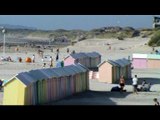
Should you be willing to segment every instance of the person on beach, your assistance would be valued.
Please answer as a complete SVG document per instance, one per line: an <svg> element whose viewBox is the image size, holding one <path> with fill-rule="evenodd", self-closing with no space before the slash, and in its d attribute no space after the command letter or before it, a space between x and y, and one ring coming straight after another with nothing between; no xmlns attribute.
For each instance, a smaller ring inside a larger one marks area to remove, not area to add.
<svg viewBox="0 0 160 120"><path fill-rule="evenodd" d="M59 52L59 47L57 50L57 55Z"/></svg>
<svg viewBox="0 0 160 120"><path fill-rule="evenodd" d="M124 76L122 75L121 75L119 83L121 90L122 91L123 91L125 84Z"/></svg>
<svg viewBox="0 0 160 120"><path fill-rule="evenodd" d="M43 68L46 68L46 63L43 63Z"/></svg>
<svg viewBox="0 0 160 120"><path fill-rule="evenodd" d="M64 67L64 61L62 59L61 63L61 67Z"/></svg>
<svg viewBox="0 0 160 120"><path fill-rule="evenodd" d="M0 89L1 91L2 87L3 82L0 78Z"/></svg>
<svg viewBox="0 0 160 120"><path fill-rule="evenodd" d="M75 54L75 50L74 51L73 49L72 54Z"/></svg>
<svg viewBox="0 0 160 120"><path fill-rule="evenodd" d="M67 48L67 53L69 53L69 48Z"/></svg>
<svg viewBox="0 0 160 120"><path fill-rule="evenodd" d="M56 61L60 60L59 59L59 54L57 53L56 57Z"/></svg>
<svg viewBox="0 0 160 120"><path fill-rule="evenodd" d="M53 59L51 55L50 58L50 68L53 67Z"/></svg>
<svg viewBox="0 0 160 120"><path fill-rule="evenodd" d="M32 62L35 63L35 55L33 54L32 58Z"/></svg>
<svg viewBox="0 0 160 120"><path fill-rule="evenodd" d="M154 98L153 100L155 104L153 105L158 106L159 106L159 102L158 102L157 98Z"/></svg>
<svg viewBox="0 0 160 120"><path fill-rule="evenodd" d="M136 74L135 76L132 80L133 84L132 82L133 88L133 93L139 94L136 92L138 91L137 86L138 88L138 79Z"/></svg>

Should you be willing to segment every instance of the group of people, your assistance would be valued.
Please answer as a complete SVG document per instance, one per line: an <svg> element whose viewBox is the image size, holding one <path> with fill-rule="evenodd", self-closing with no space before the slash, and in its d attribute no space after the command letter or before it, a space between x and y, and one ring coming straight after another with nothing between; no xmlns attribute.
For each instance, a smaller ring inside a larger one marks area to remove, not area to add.
<svg viewBox="0 0 160 120"><path fill-rule="evenodd" d="M133 93L138 94L137 92L140 91L150 91L151 83L147 83L144 79L140 88L138 88L138 78L136 74L132 80L133 89ZM120 78L119 83L120 87L120 91L124 91L125 82L123 74Z"/></svg>
<svg viewBox="0 0 160 120"><path fill-rule="evenodd" d="M144 79L141 86L139 90L138 85L138 79L136 74L132 80L133 89L133 93L138 94L137 92L140 91L150 91L151 83L147 83ZM119 83L120 87L120 91L124 91L125 81L123 76L121 76L120 79ZM157 98L155 98L153 99L154 103L155 106L159 106L160 104L160 103L159 103Z"/></svg>

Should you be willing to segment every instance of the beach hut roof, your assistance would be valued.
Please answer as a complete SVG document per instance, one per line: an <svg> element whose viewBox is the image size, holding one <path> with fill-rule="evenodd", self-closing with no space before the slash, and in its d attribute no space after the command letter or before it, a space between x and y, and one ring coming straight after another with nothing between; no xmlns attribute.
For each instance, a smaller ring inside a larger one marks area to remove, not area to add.
<svg viewBox="0 0 160 120"><path fill-rule="evenodd" d="M143 54L135 53L132 55L132 58L147 58L147 54Z"/></svg>
<svg viewBox="0 0 160 120"><path fill-rule="evenodd" d="M92 58L101 56L99 53L95 52L89 52L91 53L87 53L85 54L89 57L93 57Z"/></svg>
<svg viewBox="0 0 160 120"><path fill-rule="evenodd" d="M13 78L18 78L18 80L19 80L27 86L33 83L34 82L36 81L30 76L29 76L27 72L23 72L21 73L20 73L15 76L9 80L3 85L5 85L12 81L13 80L15 79Z"/></svg>
<svg viewBox="0 0 160 120"><path fill-rule="evenodd" d="M123 59L114 60L110 60L104 61L97 66L99 67L103 64L107 62L112 65L114 66L123 67L130 64L130 63L127 59L123 58Z"/></svg>
<svg viewBox="0 0 160 120"><path fill-rule="evenodd" d="M75 71L75 73L81 73L83 71L81 69L77 67L78 64L74 65L72 65L74 66L69 69L73 69L71 70Z"/></svg>
<svg viewBox="0 0 160 120"><path fill-rule="evenodd" d="M55 68L51 68L53 69L49 69L56 75L58 75L55 77L61 77L62 76L60 72L58 72Z"/></svg>
<svg viewBox="0 0 160 120"><path fill-rule="evenodd" d="M97 65L99 67L108 61L105 61L101 62L101 63Z"/></svg>
<svg viewBox="0 0 160 120"><path fill-rule="evenodd" d="M160 55L154 54L148 54L147 57L149 59L160 59Z"/></svg>
<svg viewBox="0 0 160 120"><path fill-rule="evenodd" d="M116 66L120 67L121 66L114 61L112 60L107 60L107 62L114 66Z"/></svg>
<svg viewBox="0 0 160 120"><path fill-rule="evenodd" d="M42 80L49 77L46 76L48 75L46 75L40 70L31 70L30 72L29 70L29 75L33 77L34 79L38 80Z"/></svg>
<svg viewBox="0 0 160 120"><path fill-rule="evenodd" d="M123 67L130 64L130 63L127 59L123 58L124 59L120 59L113 61L118 64L122 67Z"/></svg>
<svg viewBox="0 0 160 120"><path fill-rule="evenodd" d="M80 72L86 72L88 70L86 69L84 67L83 68L81 64L75 64L74 66L79 69L80 69Z"/></svg>
<svg viewBox="0 0 160 120"><path fill-rule="evenodd" d="M26 71L25 73L21 73L16 76L17 78L27 86L35 82L35 81Z"/></svg>
<svg viewBox="0 0 160 120"><path fill-rule="evenodd" d="M68 65L70 66L66 66L63 68L66 72L67 73L70 75L73 75L77 73L77 72L73 70L74 65Z"/></svg>
<svg viewBox="0 0 160 120"><path fill-rule="evenodd" d="M120 65L116 63L112 60L108 60L106 61L101 62L103 63L98 64L98 68L99 67L105 63L107 62L113 66L118 66Z"/></svg>
<svg viewBox="0 0 160 120"><path fill-rule="evenodd" d="M52 72L52 75L51 72L48 72L52 70L49 70L48 71L45 69L40 69L40 70L43 74L49 78L52 78L54 76Z"/></svg>
<svg viewBox="0 0 160 120"><path fill-rule="evenodd" d="M70 56L71 56L76 59L88 57L87 56L85 53L80 52L80 53L71 54Z"/></svg>
<svg viewBox="0 0 160 120"><path fill-rule="evenodd" d="M48 68L44 70L46 71L46 73L51 77L58 77L61 76L54 71L51 69L56 69L54 68L50 69L52 68Z"/></svg>
<svg viewBox="0 0 160 120"><path fill-rule="evenodd" d="M76 66L78 64L79 65L83 68L87 70L85 71L89 71L89 69L85 66L79 63L75 64Z"/></svg>
<svg viewBox="0 0 160 120"><path fill-rule="evenodd" d="M59 75L59 77L64 76L69 76L67 72L61 67L59 68L55 68L51 70L53 71Z"/></svg>

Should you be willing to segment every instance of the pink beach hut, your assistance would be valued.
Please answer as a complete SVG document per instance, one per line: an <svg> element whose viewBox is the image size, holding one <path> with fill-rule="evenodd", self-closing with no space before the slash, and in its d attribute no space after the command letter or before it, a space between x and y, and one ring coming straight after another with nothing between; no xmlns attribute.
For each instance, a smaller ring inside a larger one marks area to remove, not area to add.
<svg viewBox="0 0 160 120"><path fill-rule="evenodd" d="M132 66L133 68L142 69L147 68L147 54L133 54L132 59Z"/></svg>

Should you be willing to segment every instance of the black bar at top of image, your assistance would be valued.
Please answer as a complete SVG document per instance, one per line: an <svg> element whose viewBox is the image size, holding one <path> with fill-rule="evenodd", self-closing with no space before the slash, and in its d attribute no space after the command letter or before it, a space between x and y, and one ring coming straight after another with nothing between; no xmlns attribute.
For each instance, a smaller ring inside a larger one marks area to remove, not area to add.
<svg viewBox="0 0 160 120"><path fill-rule="evenodd" d="M44 0L36 1L30 1L32 0L24 1L17 1L13 0L15 1L1 1L0 8L0 14L12 15L16 14L15 15L21 14L19 15L32 15L30 14L39 15L49 15L53 14L58 15L83 15L106 15L104 14L112 15L117 14L115 15L122 14L130 15L145 14L159 14L160 12L160 8L158 3L157 5L157 2L152 0L152 2L146 1L116 1L110 0L105 1L105 0L98 1L94 0L94 1L89 0L89 1L80 0L72 1L57 0L51 1L53 0L43 1Z"/></svg>

